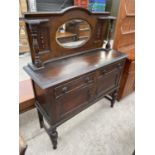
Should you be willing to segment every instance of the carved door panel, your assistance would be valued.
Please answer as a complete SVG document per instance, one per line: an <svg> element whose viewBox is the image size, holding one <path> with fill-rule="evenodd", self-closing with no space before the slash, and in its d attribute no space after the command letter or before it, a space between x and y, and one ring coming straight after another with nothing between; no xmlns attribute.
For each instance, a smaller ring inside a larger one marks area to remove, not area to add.
<svg viewBox="0 0 155 155"><path fill-rule="evenodd" d="M114 88L118 86L119 78L121 72L119 72L121 71L117 68L114 69L107 72L105 70L101 70L100 73L100 74L97 79L97 87L96 92L98 97L102 96L103 95L108 91L109 91Z"/></svg>
<svg viewBox="0 0 155 155"><path fill-rule="evenodd" d="M113 48L115 49L126 53L127 52L134 51L135 45L134 47L135 42L135 38L134 40L135 34L135 0L120 0L120 6L118 15L117 20L116 26L114 39L114 43Z"/></svg>
<svg viewBox="0 0 155 155"><path fill-rule="evenodd" d="M58 115L58 119L62 119L67 118L73 115L81 108L89 103L94 97L93 84L88 84L90 85L86 85L72 90L73 91L68 92L56 99L57 111Z"/></svg>

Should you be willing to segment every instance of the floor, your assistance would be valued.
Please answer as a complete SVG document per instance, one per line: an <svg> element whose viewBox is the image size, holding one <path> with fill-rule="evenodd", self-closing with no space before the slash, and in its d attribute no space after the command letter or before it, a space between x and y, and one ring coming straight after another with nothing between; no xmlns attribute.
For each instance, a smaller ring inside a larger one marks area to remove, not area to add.
<svg viewBox="0 0 155 155"><path fill-rule="evenodd" d="M114 108L110 108L110 103L105 99L103 99L98 102L71 119L59 127L58 128L58 132L59 136L58 141L58 146L57 150L53 150L50 140L44 129L40 129L38 121L37 114L35 109L24 113L20 115L20 132L27 142L28 146L26 153L26 155L131 155L135 147L135 140L134 142L135 136L134 132L135 126L135 121L134 117L135 113L135 107L134 103L135 94L133 93L121 101L116 103Z"/></svg>
<svg viewBox="0 0 155 155"><path fill-rule="evenodd" d="M27 64L31 62L31 60L30 53L28 52L19 56L19 79L20 81L29 79L30 78L27 73L23 70L23 67L27 65Z"/></svg>

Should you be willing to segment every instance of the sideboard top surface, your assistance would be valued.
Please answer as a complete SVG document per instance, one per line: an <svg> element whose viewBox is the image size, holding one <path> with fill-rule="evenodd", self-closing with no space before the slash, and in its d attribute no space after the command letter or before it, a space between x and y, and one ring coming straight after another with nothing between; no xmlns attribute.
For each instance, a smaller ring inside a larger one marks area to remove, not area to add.
<svg viewBox="0 0 155 155"><path fill-rule="evenodd" d="M23 68L25 69L25 70L30 76L41 88L45 89L70 79L74 78L83 74L87 73L104 66L115 62L127 57L126 54L124 54L114 50L107 52L103 49L98 49L94 50L90 51L92 52L85 53L80 55L67 58L66 58L45 64L44 68L39 70L34 71L29 65Z"/></svg>

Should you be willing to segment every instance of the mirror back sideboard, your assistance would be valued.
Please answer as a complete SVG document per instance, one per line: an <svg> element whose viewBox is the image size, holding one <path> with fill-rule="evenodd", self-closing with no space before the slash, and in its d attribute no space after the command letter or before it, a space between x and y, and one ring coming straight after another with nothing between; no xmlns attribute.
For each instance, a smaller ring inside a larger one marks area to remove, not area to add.
<svg viewBox="0 0 155 155"><path fill-rule="evenodd" d="M35 104L38 112L40 127L44 127L52 142L54 150L57 148L57 140L58 136L57 127L104 97L110 101L112 107L113 107L117 96L117 92L119 88L119 84L126 59L126 55L117 51L111 49L108 41L106 48L102 48L104 40L107 36L109 30L107 26L110 21L114 18L108 16L109 12L99 13L92 13L83 8L73 7L74 8L69 8L61 12L49 13L29 13L25 14L25 18L31 51L32 60L32 64L24 67L24 70L31 76L36 103ZM85 34L85 41L81 40L81 34L78 34L77 29L89 30L89 33ZM75 37L68 36L64 38L67 32ZM82 43L75 47L75 43L79 43L80 40ZM80 24L83 23L82 28L77 24ZM66 42L71 44L66 46ZM44 122L45 119L49 126Z"/></svg>

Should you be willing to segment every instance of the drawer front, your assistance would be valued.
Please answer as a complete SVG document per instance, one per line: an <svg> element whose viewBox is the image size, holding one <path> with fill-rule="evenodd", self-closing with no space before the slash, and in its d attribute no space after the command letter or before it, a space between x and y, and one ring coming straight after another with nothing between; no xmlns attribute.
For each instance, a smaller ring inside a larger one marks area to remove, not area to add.
<svg viewBox="0 0 155 155"><path fill-rule="evenodd" d="M110 72L117 69L118 70L120 70L124 67L125 61L121 61L121 62L114 63L114 64L103 67L104 68L99 69L98 74L98 76L102 76L108 73L109 72Z"/></svg>
<svg viewBox="0 0 155 155"><path fill-rule="evenodd" d="M69 82L56 87L55 90L55 97L56 99L60 97L66 93L73 91L73 90L89 84L93 82L94 82L94 73L92 73L87 75L86 75L79 78L73 80Z"/></svg>
<svg viewBox="0 0 155 155"><path fill-rule="evenodd" d="M71 91L66 93L62 96L57 99L56 98L57 111L58 117L57 115L58 120L59 120L72 117L72 116L80 111L80 109L89 104L90 101L93 100L94 96L95 93L93 84L88 84L86 87L86 85L79 88L77 88Z"/></svg>
<svg viewBox="0 0 155 155"><path fill-rule="evenodd" d="M118 86L118 84L120 77L121 72L123 68L124 63L120 62L122 63L117 63L113 65L102 68L98 71L98 75L99 74L97 78L96 91L96 93L98 97L104 95L104 93L105 93Z"/></svg>

